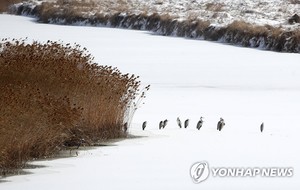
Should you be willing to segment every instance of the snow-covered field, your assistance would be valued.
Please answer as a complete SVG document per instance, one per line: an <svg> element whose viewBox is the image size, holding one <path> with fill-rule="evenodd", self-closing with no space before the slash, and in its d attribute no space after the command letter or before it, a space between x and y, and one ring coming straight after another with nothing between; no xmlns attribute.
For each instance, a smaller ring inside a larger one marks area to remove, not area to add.
<svg viewBox="0 0 300 190"><path fill-rule="evenodd" d="M10 182L0 183L0 189L10 190L25 189L164 189L298 189L300 185L299 123L300 103L300 75L299 54L278 53L224 45L217 43L179 38L158 36L148 32L106 28L37 24L31 18L4 15L0 15L0 31L0 38L28 38L42 41L53 40L61 40L66 43L75 42L86 47L100 64L116 66L122 71L139 75L144 85L150 84L151 88L143 106L137 111L129 133L145 137L124 140L109 146L79 152L78 157L34 162L48 167L30 170L33 174L5 178ZM294 177L209 177L205 182L194 184L189 173L192 163L205 160L213 167L294 167ZM189 117L190 121L189 129L179 129L175 121L178 116L183 120ZM220 117L224 118L226 124L223 131L217 132L216 126ZM169 123L164 130L158 130L158 121L168 119ZM195 128L200 116L204 116L204 125L200 131ZM149 121L145 131L140 130L144 120ZM260 133L259 127L263 121L265 125L264 133Z"/></svg>

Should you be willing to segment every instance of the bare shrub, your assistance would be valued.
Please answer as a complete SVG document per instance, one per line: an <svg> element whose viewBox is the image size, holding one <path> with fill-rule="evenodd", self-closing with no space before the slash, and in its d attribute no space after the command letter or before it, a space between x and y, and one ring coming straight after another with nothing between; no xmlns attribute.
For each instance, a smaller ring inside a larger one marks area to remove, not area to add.
<svg viewBox="0 0 300 190"><path fill-rule="evenodd" d="M233 31L237 31L242 32L246 34L248 34L247 33L256 35L261 34L267 33L268 31L266 27L262 26L255 26L244 21L235 21L233 22L227 26L228 30Z"/></svg>
<svg viewBox="0 0 300 190"><path fill-rule="evenodd" d="M296 14L293 15L293 16L288 19L288 22L289 24L300 23L300 17Z"/></svg>
<svg viewBox="0 0 300 190"><path fill-rule="evenodd" d="M231 41L230 42L235 44L239 44L243 46L248 47L252 46L251 43L251 39L263 37L265 37L267 36L269 31L268 30L266 27L262 26L254 26L251 24L247 23L243 21L234 21L226 27L226 35L227 41Z"/></svg>
<svg viewBox="0 0 300 190"><path fill-rule="evenodd" d="M300 4L300 0L290 0L288 1L292 4Z"/></svg>
<svg viewBox="0 0 300 190"><path fill-rule="evenodd" d="M159 27L160 25L159 29L161 34L166 35L170 35L175 31L175 27L176 28L178 23L171 15L167 14L164 14L159 16Z"/></svg>
<svg viewBox="0 0 300 190"><path fill-rule="evenodd" d="M286 52L290 52L299 53L300 51L300 31L298 30L293 30L295 31L285 32L283 31L276 39L273 43L274 44L274 48L273 49L277 51Z"/></svg>
<svg viewBox="0 0 300 190"><path fill-rule="evenodd" d="M203 36L205 31L210 27L211 23L209 21L201 20L197 20L196 33L196 37L201 37Z"/></svg>
<svg viewBox="0 0 300 190"><path fill-rule="evenodd" d="M272 36L275 38L278 38L284 31L285 30L280 27L274 27L270 25L266 25L264 26L269 32L270 33L267 35Z"/></svg>
<svg viewBox="0 0 300 190"><path fill-rule="evenodd" d="M299 53L300 49L299 45L300 41L299 35L299 31L295 30L296 31L286 31L279 27L274 27L267 25L263 26L259 26L250 24L243 21L235 21L229 25L226 29L225 36L225 41L236 44L239 44L246 47L257 47L262 46L266 49L275 51L284 52L290 52Z"/></svg>
<svg viewBox="0 0 300 190"><path fill-rule="evenodd" d="M83 48L76 44L72 46L69 44L63 45L59 43L50 41L44 44L36 42L29 44L22 40L14 40L10 41L5 39L0 45L0 126L0 166L2 174L7 170L23 167L26 161L51 155L67 146L79 146L83 144L89 144L105 139L125 136L123 126L128 120L128 111L138 92L139 82L136 76L127 74L122 74L118 69L93 63L93 57Z"/></svg>
<svg viewBox="0 0 300 190"><path fill-rule="evenodd" d="M198 19L199 17L199 13L194 11L189 11L187 15L187 20L189 20L193 21Z"/></svg>
<svg viewBox="0 0 300 190"><path fill-rule="evenodd" d="M164 1L163 3L163 0L157 0L153 3L156 5L163 5Z"/></svg>
<svg viewBox="0 0 300 190"><path fill-rule="evenodd" d="M217 12L221 12L223 10L224 6L224 4L220 3L206 3L206 10L208 11Z"/></svg>
<svg viewBox="0 0 300 190"><path fill-rule="evenodd" d="M130 9L128 5L127 1L123 0L118 0L115 2L114 11L119 12L128 12L129 8Z"/></svg>
<svg viewBox="0 0 300 190"><path fill-rule="evenodd" d="M66 24L70 24L78 22L83 21L86 19L85 12L89 12L92 8L93 4L85 3L87 2L75 1L67 2L60 0L62 1L60 1L56 3L48 2L44 2L40 5L35 8L37 9L36 13L39 18L38 22L48 23L55 22L59 22L63 20Z"/></svg>
<svg viewBox="0 0 300 190"><path fill-rule="evenodd" d="M24 0L1 0L0 3L0 13L3 12L8 11L8 7L13 4L18 3Z"/></svg>
<svg viewBox="0 0 300 190"><path fill-rule="evenodd" d="M148 30L152 30L159 27L160 23L160 19L161 19L160 15L156 13L155 13L151 15L150 15L147 20L146 29Z"/></svg>

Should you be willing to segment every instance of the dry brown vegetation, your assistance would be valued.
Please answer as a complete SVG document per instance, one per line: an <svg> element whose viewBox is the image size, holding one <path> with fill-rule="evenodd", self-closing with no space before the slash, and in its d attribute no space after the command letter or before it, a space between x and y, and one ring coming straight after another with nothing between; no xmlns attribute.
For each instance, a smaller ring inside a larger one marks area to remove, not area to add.
<svg viewBox="0 0 300 190"><path fill-rule="evenodd" d="M76 45L72 46L68 44L64 45L50 41L44 44L36 42L29 44L22 40L4 40L0 44L0 161L0 175L15 169L22 168L28 160L50 156L60 150L71 146L90 145L95 142L107 139L125 136L124 125L131 117L128 109L134 100L140 83L134 75L122 74L115 68L95 64L91 55L87 53L86 49Z"/></svg>
<svg viewBox="0 0 300 190"><path fill-rule="evenodd" d="M226 36L231 43L239 44L243 46L247 47L251 46L251 39L256 38L264 37L268 36L269 31L266 27L262 26L254 26L250 24L243 21L234 21L234 22L228 25L227 27Z"/></svg>
<svg viewBox="0 0 300 190"><path fill-rule="evenodd" d="M266 49L276 51L283 52L287 52L300 53L300 40L299 38L300 34L299 30L290 31L286 31L279 27L273 27L268 25L262 26L257 26L247 23L243 21L235 21L228 26L223 30L225 31L223 35L225 41L230 43L237 44L247 47L262 47Z"/></svg>
<svg viewBox="0 0 300 190"><path fill-rule="evenodd" d="M208 3L204 6L206 6L206 10L208 11L217 12L221 12L223 10L224 4L220 3Z"/></svg>
<svg viewBox="0 0 300 190"><path fill-rule="evenodd" d="M18 3L24 0L1 0L0 3L0 13L3 12L7 11L9 6L13 4Z"/></svg>
<svg viewBox="0 0 300 190"><path fill-rule="evenodd" d="M300 0L290 0L288 1L292 4L300 4Z"/></svg>

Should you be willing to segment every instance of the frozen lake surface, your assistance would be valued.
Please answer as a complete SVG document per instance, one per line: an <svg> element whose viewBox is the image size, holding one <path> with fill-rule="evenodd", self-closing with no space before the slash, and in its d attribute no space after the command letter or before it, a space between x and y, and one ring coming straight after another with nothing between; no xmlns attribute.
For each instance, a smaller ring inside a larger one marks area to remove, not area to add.
<svg viewBox="0 0 300 190"><path fill-rule="evenodd" d="M9 182L0 184L0 189L10 190L25 189L122 189L279 189L298 189L300 185L299 127L300 99L300 54L278 53L232 46L218 43L180 38L158 36L148 32L107 28L51 25L39 24L30 18L5 15L0 15L0 38L26 38L45 42L49 40L60 40L66 43L77 43L88 49L98 63L117 67L123 72L139 75L143 85L151 84L151 88L141 108L137 110L129 133L145 137L125 140L113 144L118 146L108 146L79 152L78 157L35 162L48 167L30 170L33 174L6 178ZM207 161L211 167L294 167L294 177L209 177L205 182L194 184L189 173L191 165L198 161ZM191 123L187 129L179 129L176 123L177 116L183 121L189 117ZM216 130L220 117L224 118L226 124L222 133ZM195 128L200 116L204 116L204 124L200 131ZM158 130L159 122L168 118L168 124L164 130ZM258 128L263 121L266 129L261 133ZM143 120L148 122L146 130L141 130Z"/></svg>

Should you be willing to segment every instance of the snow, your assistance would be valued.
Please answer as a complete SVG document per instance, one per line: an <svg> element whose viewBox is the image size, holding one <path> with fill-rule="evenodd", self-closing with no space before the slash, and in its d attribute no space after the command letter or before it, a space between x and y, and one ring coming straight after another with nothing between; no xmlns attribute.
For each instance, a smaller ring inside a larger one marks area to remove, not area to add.
<svg viewBox="0 0 300 190"><path fill-rule="evenodd" d="M0 183L0 188L6 190L31 189L147 189L299 189L300 183L299 142L300 144L298 120L300 109L300 75L299 54L280 53L230 46L218 43L180 38L159 36L148 32L107 28L37 24L32 18L4 15L0 15L1 26L0 31L0 38L26 38L42 41L53 40L61 40L66 43L75 42L87 47L98 63L116 66L124 73L129 72L140 76L144 86L150 84L151 88L141 108L137 111L130 129L130 133L144 138L133 138L117 142L110 146L81 151L77 157L65 158L34 162L34 164L43 165L48 167L28 170L33 174L4 178L10 182ZM294 176L285 178L271 177L240 178L229 177L223 178L210 176L206 181L195 185L190 177L189 170L192 164L204 160L214 167L294 167ZM190 121L189 129L179 129L176 123L177 116L183 121L189 117ZM226 125L220 133L216 129L219 117L224 118ZM204 124L200 131L195 129L200 116L204 116ZM159 121L169 119L165 130L158 130ZM141 130L142 122L148 120L146 131ZM263 121L265 126L264 132L260 134L259 127Z"/></svg>

